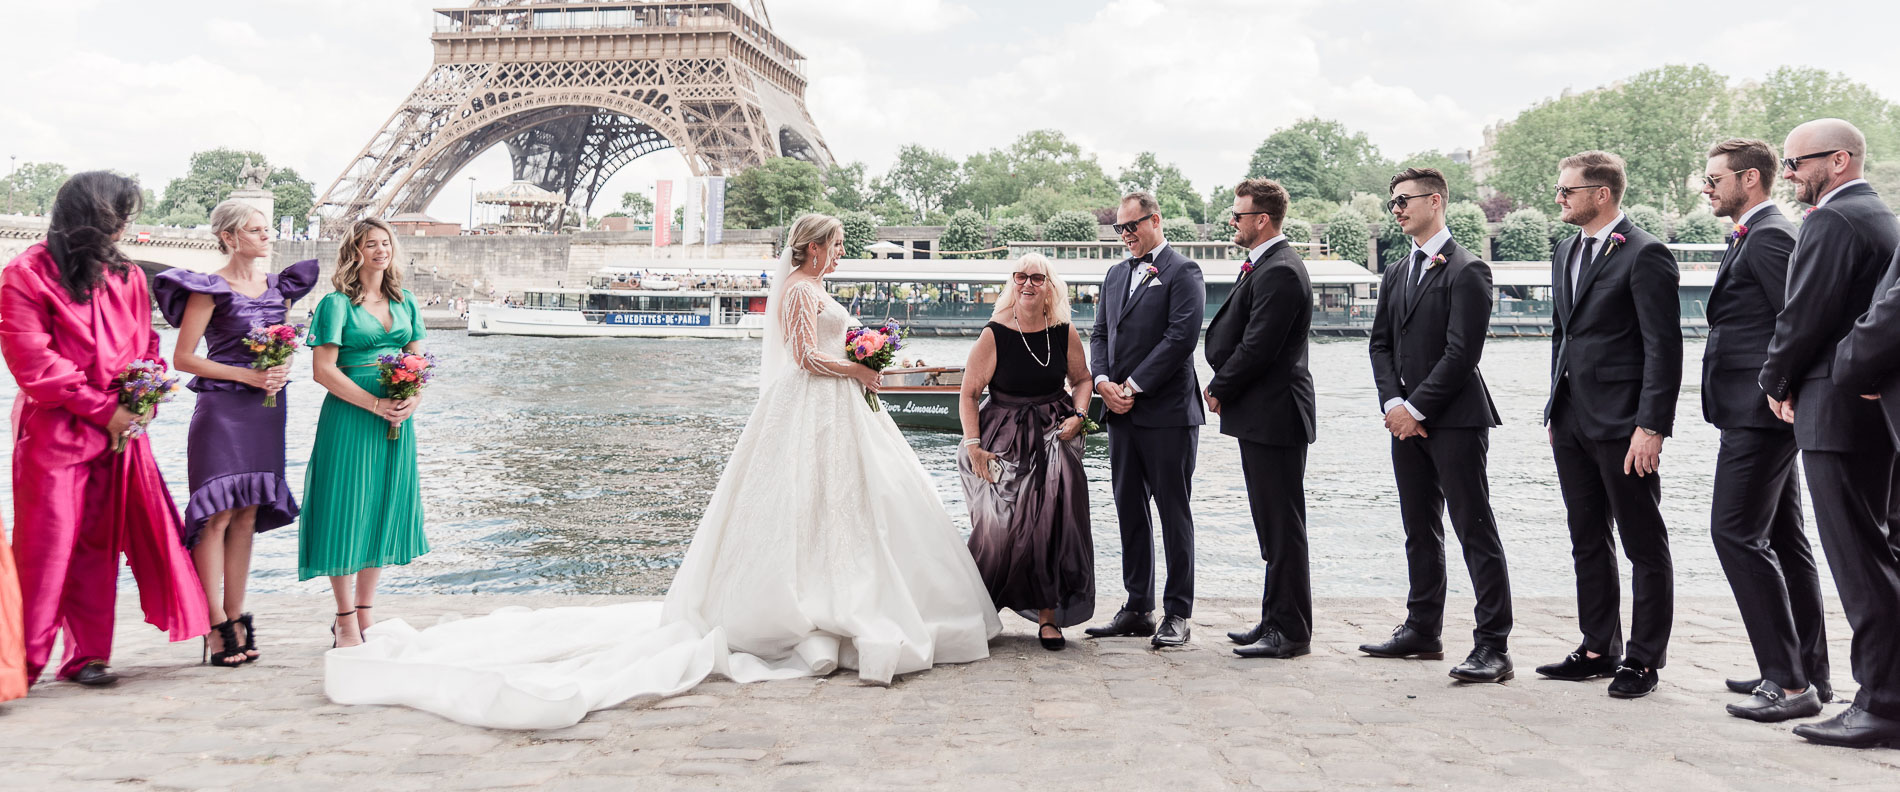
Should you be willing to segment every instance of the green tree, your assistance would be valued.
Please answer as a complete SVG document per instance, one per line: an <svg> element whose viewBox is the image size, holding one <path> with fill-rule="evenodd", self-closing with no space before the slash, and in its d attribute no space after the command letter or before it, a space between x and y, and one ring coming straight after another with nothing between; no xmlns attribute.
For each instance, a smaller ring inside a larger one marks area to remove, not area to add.
<svg viewBox="0 0 1900 792"><path fill-rule="evenodd" d="M814 210L824 193L823 175L815 164L791 157L776 157L743 171L728 180L726 222L729 227L746 228L766 228L789 222L801 214Z"/></svg>
<svg viewBox="0 0 1900 792"><path fill-rule="evenodd" d="M1338 202L1309 197L1292 201L1289 206L1288 217L1302 219L1312 223L1321 224L1325 223L1340 207Z"/></svg>
<svg viewBox="0 0 1900 792"><path fill-rule="evenodd" d="M636 223L651 223L655 207L654 202L644 194L639 192L625 192L622 197L620 209L624 216L631 218Z"/></svg>
<svg viewBox="0 0 1900 792"><path fill-rule="evenodd" d="M155 221L159 225L189 228L206 224L208 220L208 209L192 200L187 200L173 207L171 211Z"/></svg>
<svg viewBox="0 0 1900 792"><path fill-rule="evenodd" d="M844 211L840 216L844 235L844 258L861 259L866 257L866 249L876 242L877 219L867 211Z"/></svg>
<svg viewBox="0 0 1900 792"><path fill-rule="evenodd" d="M1364 261L1371 232L1368 220L1356 210L1349 208L1342 208L1330 217L1323 232L1323 240L1330 255L1352 261Z"/></svg>
<svg viewBox="0 0 1900 792"><path fill-rule="evenodd" d="M1291 199L1314 197L1332 201L1345 201L1356 191L1383 193L1391 166L1363 133L1353 132L1337 121L1309 118L1273 133L1254 151L1247 176L1273 178L1286 188Z"/></svg>
<svg viewBox="0 0 1900 792"><path fill-rule="evenodd" d="M1161 204L1164 217L1189 219L1196 223L1207 222L1207 208L1191 183L1173 163L1161 164L1153 152L1142 152L1119 176L1119 186L1124 193L1143 190L1153 193Z"/></svg>
<svg viewBox="0 0 1900 792"><path fill-rule="evenodd" d="M1485 258L1490 255L1486 243L1488 236L1488 224L1483 210L1474 203L1455 203L1447 210L1447 224L1454 241L1480 258Z"/></svg>
<svg viewBox="0 0 1900 792"><path fill-rule="evenodd" d="M995 238L998 245L1010 242L1023 242L1040 241L1039 232L1031 221L1024 217L1007 217L998 221L995 231Z"/></svg>
<svg viewBox="0 0 1900 792"><path fill-rule="evenodd" d="M1869 163L1891 157L1900 159L1900 109L1865 84L1849 79L1846 75L1813 68L1783 66L1769 75L1737 110L1737 125L1747 131L1747 136L1763 139L1779 150L1789 131L1801 123L1818 118L1840 118L1855 124L1867 137Z"/></svg>
<svg viewBox="0 0 1900 792"><path fill-rule="evenodd" d="M1433 149L1409 155L1395 166L1394 173L1407 168L1435 168L1445 176L1452 203L1479 201L1476 179L1470 161L1460 162L1454 161L1451 156Z"/></svg>
<svg viewBox="0 0 1900 792"><path fill-rule="evenodd" d="M1627 218L1636 226L1662 239L1668 239L1667 226L1664 214L1657 208L1643 204L1625 207L1624 212Z"/></svg>
<svg viewBox="0 0 1900 792"><path fill-rule="evenodd" d="M1719 219L1706 207L1683 216L1677 223L1675 228L1674 241L1681 243L1707 244L1722 243L1732 224Z"/></svg>
<svg viewBox="0 0 1900 792"><path fill-rule="evenodd" d="M281 168L273 171L266 181L266 186L274 195L274 211L279 218L286 217L293 218L293 226L301 226L314 209L315 203L314 185L303 178L292 168Z"/></svg>
<svg viewBox="0 0 1900 792"><path fill-rule="evenodd" d="M1060 212L1049 218L1044 228L1045 241L1059 242L1070 241L1097 241L1099 232L1099 226L1095 216L1088 212L1071 210Z"/></svg>
<svg viewBox="0 0 1900 792"><path fill-rule="evenodd" d="M865 211L872 203L871 193L867 181L867 169L863 161L832 166L824 171L824 200L834 212Z"/></svg>
<svg viewBox="0 0 1900 792"><path fill-rule="evenodd" d="M939 239L938 244L939 249L945 251L975 251L990 247L987 228L982 216L972 209L960 209L950 219ZM987 254L968 256L960 256L957 258L990 258Z"/></svg>
<svg viewBox="0 0 1900 792"><path fill-rule="evenodd" d="M1189 219L1178 217L1164 218L1162 229L1164 238L1171 243L1192 242L1199 241L1199 230L1195 223Z"/></svg>
<svg viewBox="0 0 1900 792"><path fill-rule="evenodd" d="M191 206L205 212L223 201L237 189L241 172L247 157L254 165L269 166L268 159L256 152L217 147L191 155L186 175L170 180L165 189L163 198L155 209L155 214L169 218L181 218L179 225L196 225L181 221L195 216ZM306 218L314 207L315 198L312 184L291 168L274 168L263 186L274 194L276 214L280 217Z"/></svg>
<svg viewBox="0 0 1900 792"><path fill-rule="evenodd" d="M70 175L64 165L50 162L30 162L19 166L3 180L10 210L16 213L42 215L49 213L58 191ZM146 210L150 212L155 208L148 205Z"/></svg>
<svg viewBox="0 0 1900 792"><path fill-rule="evenodd" d="M1306 220L1290 218L1285 221L1281 231L1292 242L1310 243L1313 239L1313 225Z"/></svg>
<svg viewBox="0 0 1900 792"><path fill-rule="evenodd" d="M931 211L942 208L944 197L958 185L957 164L946 156L911 143L900 148L896 162L886 177L886 182L892 190L914 214L915 222L922 222Z"/></svg>
<svg viewBox="0 0 1900 792"><path fill-rule="evenodd" d="M1511 212L1502 222L1497 239L1497 258L1502 261L1549 261L1552 251L1550 240L1550 222L1544 213L1535 209L1526 208Z"/></svg>
<svg viewBox="0 0 1900 792"><path fill-rule="evenodd" d="M1007 147L969 156L960 167L957 182L944 202L947 207L972 208L987 214L1030 216L1041 222L1056 212L1071 209L1085 210L1113 206L1119 194L1116 183L1108 178L1093 155L1085 155L1079 146L1057 130L1033 130L1020 136Z"/></svg>

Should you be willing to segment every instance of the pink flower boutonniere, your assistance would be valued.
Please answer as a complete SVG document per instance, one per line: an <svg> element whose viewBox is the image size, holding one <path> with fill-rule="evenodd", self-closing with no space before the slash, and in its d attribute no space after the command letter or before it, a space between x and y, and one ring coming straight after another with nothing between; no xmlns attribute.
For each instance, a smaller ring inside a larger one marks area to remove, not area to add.
<svg viewBox="0 0 1900 792"><path fill-rule="evenodd" d="M1609 235L1608 242L1603 253L1604 257L1610 255L1628 240L1623 234L1613 232Z"/></svg>
<svg viewBox="0 0 1900 792"><path fill-rule="evenodd" d="M1157 266L1150 264L1146 270L1147 277L1151 278L1158 277L1159 271Z"/></svg>
<svg viewBox="0 0 1900 792"><path fill-rule="evenodd" d="M1432 257L1426 267L1427 270L1431 269L1446 262L1446 258L1443 254L1439 254Z"/></svg>
<svg viewBox="0 0 1900 792"><path fill-rule="evenodd" d="M1728 237L1731 242L1743 239L1747 234L1749 230L1747 226L1740 224L1736 224Z"/></svg>
<svg viewBox="0 0 1900 792"><path fill-rule="evenodd" d="M1252 261L1244 261L1240 268L1240 272L1243 274L1250 273L1254 268Z"/></svg>
<svg viewBox="0 0 1900 792"><path fill-rule="evenodd" d="M1816 206L1811 206L1804 211L1804 217L1813 213L1820 208L1818 205Z"/></svg>

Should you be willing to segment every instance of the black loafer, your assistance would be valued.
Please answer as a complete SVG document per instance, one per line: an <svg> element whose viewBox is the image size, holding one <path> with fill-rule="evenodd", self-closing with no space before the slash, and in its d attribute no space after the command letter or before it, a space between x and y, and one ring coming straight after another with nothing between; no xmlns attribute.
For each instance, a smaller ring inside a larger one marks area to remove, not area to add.
<svg viewBox="0 0 1900 792"><path fill-rule="evenodd" d="M1176 647L1184 645L1188 642L1191 634L1189 626L1185 617L1177 616L1166 616L1152 638L1151 644L1157 648L1164 647Z"/></svg>
<svg viewBox="0 0 1900 792"><path fill-rule="evenodd" d="M1822 712L1822 703L1819 698L1817 687L1812 685L1800 694L1791 694L1772 681L1763 680L1746 700L1726 705L1727 712L1733 716L1763 723L1775 723L1797 718L1814 717Z"/></svg>
<svg viewBox="0 0 1900 792"><path fill-rule="evenodd" d="M1108 624L1098 627L1090 627L1083 631L1091 638L1116 637L1147 637L1154 634L1156 628L1150 612L1135 612L1123 609L1118 611Z"/></svg>
<svg viewBox="0 0 1900 792"><path fill-rule="evenodd" d="M1792 733L1813 742L1830 746L1857 748L1900 746L1900 721L1872 714L1856 705L1852 705L1840 714L1828 720L1795 726Z"/></svg>
<svg viewBox="0 0 1900 792"><path fill-rule="evenodd" d="M1635 664L1625 663L1616 669L1614 678L1608 689L1608 694L1612 697L1630 699L1643 697L1654 691L1659 682L1659 675L1654 668Z"/></svg>
<svg viewBox="0 0 1900 792"><path fill-rule="evenodd" d="M1233 650L1236 655L1246 658L1263 658L1286 659L1310 654L1310 642L1291 642L1276 628L1270 627L1257 642Z"/></svg>
<svg viewBox="0 0 1900 792"><path fill-rule="evenodd" d="M1760 678L1749 680L1725 679L1724 684L1728 690L1738 695L1748 696L1753 694L1755 690L1764 680ZM1823 704L1831 703L1834 699L1834 692L1829 682L1823 681L1816 681L1811 683L1810 687L1818 695L1819 701Z"/></svg>
<svg viewBox="0 0 1900 792"><path fill-rule="evenodd" d="M1478 646L1472 650L1464 662L1452 668L1449 672L1449 676L1460 681L1475 683L1500 683L1514 679L1514 666L1507 652L1488 646Z"/></svg>
<svg viewBox="0 0 1900 792"><path fill-rule="evenodd" d="M118 679L118 675L109 670L104 661L93 661L86 664L68 679L77 684L92 687L99 687L114 684Z"/></svg>
<svg viewBox="0 0 1900 792"><path fill-rule="evenodd" d="M1380 643L1361 644L1359 650L1371 656L1385 658L1413 658L1438 660L1443 659L1443 646L1438 636L1428 636L1414 630L1407 625L1403 624L1393 630L1390 638Z"/></svg>
<svg viewBox="0 0 1900 792"><path fill-rule="evenodd" d="M1606 654L1595 658L1587 657L1584 649L1578 648L1561 662L1539 666L1535 669L1537 673L1546 677L1566 681L1584 681L1601 677L1614 675L1619 667L1620 658Z"/></svg>

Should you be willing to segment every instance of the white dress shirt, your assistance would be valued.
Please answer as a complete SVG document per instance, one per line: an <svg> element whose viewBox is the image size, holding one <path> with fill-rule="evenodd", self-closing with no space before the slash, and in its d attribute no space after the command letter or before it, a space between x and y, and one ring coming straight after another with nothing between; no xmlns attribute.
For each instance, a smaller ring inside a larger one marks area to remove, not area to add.
<svg viewBox="0 0 1900 792"><path fill-rule="evenodd" d="M1405 266L1409 270L1404 274L1415 284L1419 283L1429 268L1417 264L1417 253L1421 251L1425 252L1427 262L1436 257L1446 244L1452 240L1449 230L1446 226L1429 238L1422 247L1413 239L1412 253L1408 255ZM1426 416L1402 397L1395 397L1386 401L1382 408L1382 414L1388 413L1395 407L1403 404L1416 420L1423 422ZM1405 384L1401 378L1401 387Z"/></svg>
<svg viewBox="0 0 1900 792"><path fill-rule="evenodd" d="M1568 276L1572 301L1574 304L1581 271L1588 262L1580 261L1583 249L1583 240L1587 237L1597 240L1592 249L1592 256L1597 257L1602 256L1609 241L1609 236L1625 219L1624 213L1620 211L1615 218L1594 234L1584 235L1580 230L1575 247L1576 253L1569 265Z"/></svg>
<svg viewBox="0 0 1900 792"><path fill-rule="evenodd" d="M1279 242L1287 239L1284 234L1279 234L1252 248L1249 253L1247 260L1257 266L1259 261L1267 249Z"/></svg>
<svg viewBox="0 0 1900 792"><path fill-rule="evenodd" d="M1137 268L1136 256L1129 259L1131 265L1130 282L1128 295L1131 299L1137 290L1143 284L1142 270ZM1169 246L1164 238L1157 246L1146 254L1152 258L1158 258L1161 252ZM1142 391L1131 377L1123 383L1124 387L1132 393L1138 394ZM1109 379L1106 375L1097 375L1094 381L1098 386Z"/></svg>

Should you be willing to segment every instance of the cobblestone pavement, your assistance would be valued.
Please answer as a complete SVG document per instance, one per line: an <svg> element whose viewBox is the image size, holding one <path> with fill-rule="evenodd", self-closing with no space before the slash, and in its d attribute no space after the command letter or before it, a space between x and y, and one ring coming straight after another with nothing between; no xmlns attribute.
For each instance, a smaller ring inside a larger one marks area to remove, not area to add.
<svg viewBox="0 0 1900 792"><path fill-rule="evenodd" d="M943 788L984 790L1042 788L1333 790L1370 788L1755 790L1900 788L1900 751L1835 749L1806 744L1782 725L1751 724L1725 715L1724 675L1752 675L1752 660L1731 600L1708 598L1679 601L1671 662L1655 695L1629 702L1605 696L1606 681L1571 683L1539 679L1530 668L1562 657L1576 642L1569 598L1519 599L1512 649L1520 677L1507 685L1458 686L1445 673L1467 647L1470 601L1453 600L1445 661L1380 660L1359 655L1356 644L1384 636L1402 616L1400 599L1321 600L1314 654L1293 661L1241 660L1223 634L1252 620L1256 605L1233 600L1200 603L1191 646L1157 653L1135 638L1089 642L1072 629L1069 650L1050 654L1035 643L1033 625L1009 615L990 660L906 676L888 689L862 685L849 675L741 686L718 680L654 706L603 710L573 728L548 732L497 732L468 727L404 708L338 707L323 697L320 673L328 598L258 597L254 603L266 657L236 671L197 666L197 643L169 645L139 620L122 594L116 688L94 691L65 683L41 684L25 699L0 705L0 789L446 790L545 786L564 790L741 788L751 790ZM385 596L378 613L428 625L444 612L481 613L505 603L543 607L608 601L584 597ZM1836 685L1851 697L1845 623L1830 601Z"/></svg>

